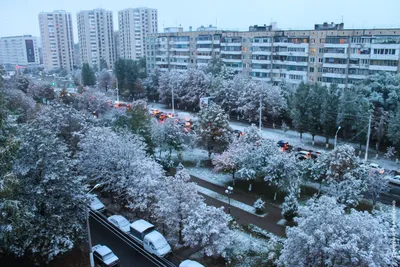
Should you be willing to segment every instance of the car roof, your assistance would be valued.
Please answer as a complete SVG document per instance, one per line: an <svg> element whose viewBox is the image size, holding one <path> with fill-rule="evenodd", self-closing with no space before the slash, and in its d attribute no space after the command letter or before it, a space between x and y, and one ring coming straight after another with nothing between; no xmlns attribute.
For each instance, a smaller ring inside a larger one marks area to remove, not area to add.
<svg viewBox="0 0 400 267"><path fill-rule="evenodd" d="M146 235L146 238L154 244L161 242L165 242L165 238L157 231L153 231Z"/></svg>
<svg viewBox="0 0 400 267"><path fill-rule="evenodd" d="M139 232L143 232L149 228L154 227L152 224L142 219L141 219L132 223L130 226L135 229Z"/></svg>
<svg viewBox="0 0 400 267"><path fill-rule="evenodd" d="M112 252L107 246L103 245L102 245L96 249L96 252L102 256L104 256L110 253L111 252L112 254Z"/></svg>
<svg viewBox="0 0 400 267"><path fill-rule="evenodd" d="M180 267L204 267L203 265L195 261L190 260L186 260L182 262L179 266Z"/></svg>
<svg viewBox="0 0 400 267"><path fill-rule="evenodd" d="M128 221L126 218L121 215L113 215L108 218L109 219L113 219L117 221L119 223L123 221Z"/></svg>

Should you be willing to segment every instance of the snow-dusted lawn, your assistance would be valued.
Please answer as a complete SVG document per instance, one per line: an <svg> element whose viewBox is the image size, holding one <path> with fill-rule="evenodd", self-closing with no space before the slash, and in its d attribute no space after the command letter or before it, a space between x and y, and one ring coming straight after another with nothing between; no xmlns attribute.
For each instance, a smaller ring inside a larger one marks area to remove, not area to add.
<svg viewBox="0 0 400 267"><path fill-rule="evenodd" d="M188 174L195 176L200 179L204 180L213 184L226 187L225 186L231 181L232 181L232 177L230 174L220 173L216 173L211 170L212 169L199 167L191 168L189 167L185 169L190 173Z"/></svg>
<svg viewBox="0 0 400 267"><path fill-rule="evenodd" d="M212 198L216 199L227 204L229 203L228 197L226 195L222 195L206 188L196 185L197 191ZM267 216L267 213L263 214L259 214L255 213L255 209L253 207L243 203L235 200L231 198L230 201L230 205L247 212L260 217L264 217Z"/></svg>

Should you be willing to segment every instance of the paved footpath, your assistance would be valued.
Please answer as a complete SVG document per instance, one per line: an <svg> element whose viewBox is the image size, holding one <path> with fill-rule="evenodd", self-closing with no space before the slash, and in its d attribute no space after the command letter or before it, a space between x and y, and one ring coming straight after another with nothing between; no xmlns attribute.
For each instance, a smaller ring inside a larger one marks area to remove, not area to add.
<svg viewBox="0 0 400 267"><path fill-rule="evenodd" d="M266 205L265 211L268 215L264 217L260 217L256 215L247 212L241 209L231 206L231 215L236 219L239 224L253 224L261 228L278 236L285 237L285 227L281 225L277 224L283 218L281 214L281 209L277 207L270 205ZM253 195L236 189L230 198L235 200L246 204L252 206L257 199L257 197ZM196 183L200 186L208 189L223 195L225 194L225 190L226 188L216 185L193 176L191 176L191 181ZM207 204L217 207L225 206L225 212L228 213L228 204L210 197L206 195L202 194L205 198Z"/></svg>

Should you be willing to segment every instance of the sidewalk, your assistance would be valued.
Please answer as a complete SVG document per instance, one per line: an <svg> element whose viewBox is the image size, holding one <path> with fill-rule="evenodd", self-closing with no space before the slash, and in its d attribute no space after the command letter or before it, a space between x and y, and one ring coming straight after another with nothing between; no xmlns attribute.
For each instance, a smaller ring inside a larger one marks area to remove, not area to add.
<svg viewBox="0 0 400 267"><path fill-rule="evenodd" d="M280 209L271 205L266 202L265 212L267 215L263 217L250 213L244 210L231 205L231 215L236 219L239 224L253 224L274 234L278 236L285 237L285 227L277 223L283 219ZM234 193L231 195L231 199L245 204L252 207L254 203L257 199L257 197L251 194L242 191L238 189L234 188ZM191 181L196 183L200 186L207 189L217 193L221 195L225 195L225 188L221 186L210 183L199 178L191 175ZM204 194L200 192L205 198L205 202L210 205L217 207L223 206L226 213L228 213L228 204Z"/></svg>

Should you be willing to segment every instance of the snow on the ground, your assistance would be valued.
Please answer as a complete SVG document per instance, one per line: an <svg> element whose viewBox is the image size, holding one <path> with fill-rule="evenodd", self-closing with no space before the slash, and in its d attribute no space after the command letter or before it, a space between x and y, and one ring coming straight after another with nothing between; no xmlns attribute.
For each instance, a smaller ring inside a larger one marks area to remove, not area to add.
<svg viewBox="0 0 400 267"><path fill-rule="evenodd" d="M203 160L207 160L208 158L208 153L206 150L198 148L192 148L190 149L186 149L182 151L182 156L185 161L190 161L197 162Z"/></svg>
<svg viewBox="0 0 400 267"><path fill-rule="evenodd" d="M218 193L203 187L196 185L197 191L212 198L216 199L227 204L229 203L228 196L226 195L222 195ZM267 213L261 215L256 213L254 207L248 205L239 201L237 201L231 198L230 201L230 205L247 212L260 217L263 217L267 216Z"/></svg>
<svg viewBox="0 0 400 267"><path fill-rule="evenodd" d="M211 169L207 168L198 168L200 167L192 168L188 167L186 169L190 175L192 175L198 178L206 181L216 185L223 186L225 187L232 179L230 174L218 173L213 172Z"/></svg>
<svg viewBox="0 0 400 267"><path fill-rule="evenodd" d="M274 141L285 140L289 142L292 146L305 148L306 149L320 151L329 151L332 149L326 149L324 145L325 145L325 137L321 136L315 136L315 142L323 146L314 147L312 144L312 136L307 133L303 133L303 137L300 141L300 134L295 130L288 130L285 134L283 130L279 129L263 128L262 131L263 138L270 139ZM394 170L399 169L399 164L392 160L381 157L375 159L376 152L370 149L368 161L379 164L384 168ZM239 122L230 121L230 126L234 129L243 131L247 127L249 127L249 123ZM167 112L172 112L172 109L168 108L165 104L155 103L149 103L149 108L156 108L162 111ZM359 144L349 142L338 139L336 144L341 145L346 144L351 145L358 149L359 148ZM175 110L175 113L183 112L187 112L196 117L196 113L188 111ZM335 140L330 137L329 142L332 146Z"/></svg>

